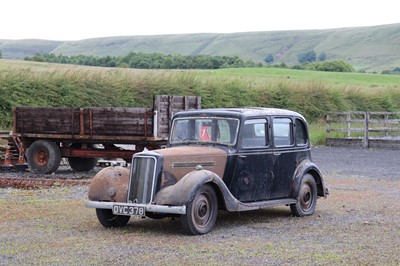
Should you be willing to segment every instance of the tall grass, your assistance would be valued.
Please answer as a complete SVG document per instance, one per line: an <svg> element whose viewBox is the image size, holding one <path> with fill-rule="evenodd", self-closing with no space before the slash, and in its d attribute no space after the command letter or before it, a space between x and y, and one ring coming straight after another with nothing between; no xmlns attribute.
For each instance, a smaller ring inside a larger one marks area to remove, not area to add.
<svg viewBox="0 0 400 266"><path fill-rule="evenodd" d="M334 85L316 79L306 80L298 80L279 78L262 79L259 75L255 80L248 76L251 70L245 69L245 75L241 76L239 72L234 75L221 75L217 72L187 71L112 69L42 64L8 64L3 60L0 64L0 128L9 129L12 125L12 111L15 106L81 107L90 106L150 107L152 103L152 96L158 94L181 95L197 95L202 96L202 108L246 106L257 106L285 108L300 112L311 122L322 120L328 111L348 111L352 110L381 111L394 111L400 109L400 88L395 86L383 86L373 89L368 86L360 86ZM376 76L382 78L380 74Z"/></svg>

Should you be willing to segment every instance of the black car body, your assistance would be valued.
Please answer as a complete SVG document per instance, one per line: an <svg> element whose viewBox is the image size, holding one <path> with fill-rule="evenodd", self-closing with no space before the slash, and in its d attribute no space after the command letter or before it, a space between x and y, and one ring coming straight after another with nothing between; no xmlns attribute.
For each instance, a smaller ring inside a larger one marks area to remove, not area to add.
<svg viewBox="0 0 400 266"><path fill-rule="evenodd" d="M130 174L120 168L105 169L96 175L89 190L89 200L85 205L96 209L99 220L106 227L126 225L131 215L146 216L152 218L161 218L169 216L179 216L186 231L191 234L207 234L213 227L217 217L217 210L238 211L252 210L275 205L289 205L293 214L297 216L311 215L315 211L317 197L326 197L328 192L319 169L311 160L307 123L302 115L288 110L268 108L228 108L226 109L208 109L178 112L174 117L168 145L166 149L142 152L134 155ZM122 178L111 178L119 171Z"/></svg>

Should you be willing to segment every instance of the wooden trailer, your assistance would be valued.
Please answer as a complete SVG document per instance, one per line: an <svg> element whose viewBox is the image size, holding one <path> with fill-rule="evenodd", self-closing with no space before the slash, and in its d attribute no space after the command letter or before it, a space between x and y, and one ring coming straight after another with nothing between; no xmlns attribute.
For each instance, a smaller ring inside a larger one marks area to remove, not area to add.
<svg viewBox="0 0 400 266"><path fill-rule="evenodd" d="M96 165L97 158L122 158L129 161L134 153L141 151L145 148L150 149L160 148L167 143L170 124L173 114L181 110L196 109L201 108L201 98L197 96L168 96L162 95L154 97L153 108L125 108L109 107L105 108L97 107L73 108L25 107L18 107L14 109L14 126L12 134L15 139L22 144L29 167L33 172L46 174L55 172L60 164L61 158L67 158L72 169L79 171L89 171ZM116 146L118 144L126 144L133 148L129 150Z"/></svg>

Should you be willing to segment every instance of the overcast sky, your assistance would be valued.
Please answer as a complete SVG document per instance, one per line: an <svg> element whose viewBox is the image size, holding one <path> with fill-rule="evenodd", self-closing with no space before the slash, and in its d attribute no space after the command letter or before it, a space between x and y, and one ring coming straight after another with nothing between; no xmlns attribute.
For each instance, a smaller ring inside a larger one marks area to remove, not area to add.
<svg viewBox="0 0 400 266"><path fill-rule="evenodd" d="M261 31L321 29L362 26L367 26L400 23L400 2L396 0L371 0L367 1L351 0L205 0L198 1L188 0L38 0L0 0L0 39L25 39L30 38L56 40L76 40L99 37L137 35L179 34L186 33L223 33Z"/></svg>

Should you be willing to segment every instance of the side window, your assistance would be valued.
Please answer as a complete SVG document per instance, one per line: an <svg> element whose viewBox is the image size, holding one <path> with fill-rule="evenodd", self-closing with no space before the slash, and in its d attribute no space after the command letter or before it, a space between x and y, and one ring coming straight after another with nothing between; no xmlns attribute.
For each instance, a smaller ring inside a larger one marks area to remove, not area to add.
<svg viewBox="0 0 400 266"><path fill-rule="evenodd" d="M292 126L292 120L288 118L274 118L273 121L273 134L274 144L276 147L291 146L293 145Z"/></svg>
<svg viewBox="0 0 400 266"><path fill-rule="evenodd" d="M304 122L299 119L296 119L295 124L296 137L296 141L297 145L301 145L299 146L305 145L308 143L307 136L306 126L305 126Z"/></svg>
<svg viewBox="0 0 400 266"><path fill-rule="evenodd" d="M251 148L264 147L268 146L268 132L267 130L268 128L266 119L251 119L253 120L249 120L245 121L244 126L242 130L242 147L245 148Z"/></svg>
<svg viewBox="0 0 400 266"><path fill-rule="evenodd" d="M219 139L216 139L222 143L232 143L231 138L232 140L230 128L227 120L218 120L218 127Z"/></svg>

